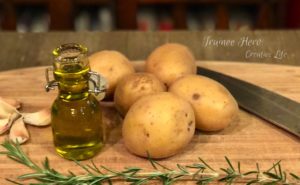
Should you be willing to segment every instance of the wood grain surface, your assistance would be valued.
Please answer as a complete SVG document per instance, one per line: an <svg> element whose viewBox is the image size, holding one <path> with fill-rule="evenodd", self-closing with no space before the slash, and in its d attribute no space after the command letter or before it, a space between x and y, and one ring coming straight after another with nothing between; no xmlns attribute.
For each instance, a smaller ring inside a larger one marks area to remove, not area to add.
<svg viewBox="0 0 300 185"><path fill-rule="evenodd" d="M197 31L193 32L187 31L161 32L145 32L122 31L118 32L60 32L38 33L30 33L0 32L1 47L0 52L0 71L12 69L36 66L50 65L52 61L51 51L55 48L64 43L80 43L88 47L91 53L103 50L116 50L121 52L131 60L144 60L157 47L165 43L172 42L180 43L189 47L198 60L245 61L253 63L268 63L288 65L300 65L299 42L300 44L300 31ZM221 45L217 46L213 45L206 45L207 38L214 41L232 41L236 42L231 46L227 46ZM239 45L240 40L248 40L249 45ZM276 51L286 53L285 57L276 56ZM258 45L250 43L259 41Z"/></svg>
<svg viewBox="0 0 300 185"><path fill-rule="evenodd" d="M239 119L223 131L211 133L197 132L192 141L184 151L170 158L159 161L169 167L175 167L176 162L182 165L196 163L198 157L205 159L213 168L226 167L224 156L228 156L232 160L235 165L238 160L242 163L242 170L246 170L255 169L255 163L258 162L262 169L266 169L279 160L282 160L282 164L283 168L299 174L300 170L300 145L298 138L263 120L240 109L239 115ZM197 63L201 66L221 72L269 89L294 100L300 102L300 67L264 64L256 64L228 62L208 62L202 61ZM44 73L45 67L37 67L17 70L5 71L0 73L0 97L15 98L21 101L23 104L22 112L32 112L51 105L57 93L56 90L47 94L44 90L45 80ZM53 167L61 172L65 172L70 169L76 173L84 173L73 162L63 159L56 154L52 142L52 135L50 127L40 128L28 126L30 132L31 138L26 144L22 145L23 150L36 162L40 163L47 155ZM139 166L147 169L151 169L151 165L144 159L130 154L124 147L120 132L121 124L118 124L115 129L111 131L106 147L93 159L97 165L103 165L118 169L128 166ZM0 155L0 184L10 184L3 178L10 178L14 179L20 174L32 172L23 166L12 161L5 156ZM110 112L110 118L113 124L119 121L117 114ZM141 70L143 63L140 62L136 65ZM4 134L0 139L1 142L7 137ZM85 164L90 161L84 161Z"/></svg>

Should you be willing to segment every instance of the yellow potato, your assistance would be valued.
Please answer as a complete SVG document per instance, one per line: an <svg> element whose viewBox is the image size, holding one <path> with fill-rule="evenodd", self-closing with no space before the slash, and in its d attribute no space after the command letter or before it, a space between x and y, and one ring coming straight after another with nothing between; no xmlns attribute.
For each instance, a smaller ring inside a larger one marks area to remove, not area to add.
<svg viewBox="0 0 300 185"><path fill-rule="evenodd" d="M230 93L224 86L217 82L209 78L203 76L195 75L188 75L179 79L173 83L169 89L169 91L181 97L190 102L194 110L196 119L196 128L205 131L215 131L223 129L229 125L236 117L238 113L238 107L237 103L233 97Z"/></svg>
<svg viewBox="0 0 300 185"><path fill-rule="evenodd" d="M172 43L168 43L170 44L165 44L157 48L151 53L146 62L146 71L154 74L164 83L168 86L174 81L180 77L187 74L196 74L196 65L195 60L193 55L186 46L180 44Z"/></svg>
<svg viewBox="0 0 300 185"><path fill-rule="evenodd" d="M177 96L167 92L163 92L145 96L136 101L129 110L124 120L122 130L124 143L128 150L134 154L144 157L147 157L147 151L151 158L163 158L171 156L183 150L193 137L195 129L195 118L193 110L190 104L186 101Z"/></svg>
<svg viewBox="0 0 300 185"><path fill-rule="evenodd" d="M121 80L118 84L115 91L114 98L115 105L119 112L120 112L124 115L125 115L133 103L141 97L150 94L166 91L166 88L163 83L159 81L157 77L150 73L136 73L128 75Z"/></svg>
<svg viewBox="0 0 300 185"><path fill-rule="evenodd" d="M124 55L117 51L108 50L104 50L104 51L97 52L91 55L89 58L91 70L97 72L106 78L108 82L108 87L106 93L106 98L112 96L116 87L117 83L124 77L129 74L131 74L135 72L134 68L132 64Z"/></svg>

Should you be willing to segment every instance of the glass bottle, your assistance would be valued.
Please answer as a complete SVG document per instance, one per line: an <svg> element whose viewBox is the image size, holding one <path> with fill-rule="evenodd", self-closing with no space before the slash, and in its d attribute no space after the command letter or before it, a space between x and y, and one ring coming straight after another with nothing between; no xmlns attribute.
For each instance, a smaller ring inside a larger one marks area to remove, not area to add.
<svg viewBox="0 0 300 185"><path fill-rule="evenodd" d="M52 105L51 116L51 123L55 148L57 153L64 158L76 160L84 160L93 157L103 146L103 129L101 109L97 100L94 95L102 92L100 85L100 77L97 73L90 71L89 63L87 55L87 48L78 44L64 44L53 50L54 60L52 69L48 68L46 71L46 75L47 81L46 90L54 89L54 85L58 87L59 93L56 99ZM49 71L53 69L54 80L49 81Z"/></svg>

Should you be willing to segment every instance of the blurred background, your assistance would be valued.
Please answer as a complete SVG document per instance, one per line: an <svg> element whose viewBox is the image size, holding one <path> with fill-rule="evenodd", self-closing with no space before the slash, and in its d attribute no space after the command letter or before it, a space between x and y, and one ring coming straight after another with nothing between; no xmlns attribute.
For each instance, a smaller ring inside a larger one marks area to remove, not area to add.
<svg viewBox="0 0 300 185"><path fill-rule="evenodd" d="M65 30L74 31L104 31L127 30L152 31L191 30L246 30L269 29L296 29L300 27L300 0L0 0L0 13L1 31L11 30L21 32L41 32Z"/></svg>

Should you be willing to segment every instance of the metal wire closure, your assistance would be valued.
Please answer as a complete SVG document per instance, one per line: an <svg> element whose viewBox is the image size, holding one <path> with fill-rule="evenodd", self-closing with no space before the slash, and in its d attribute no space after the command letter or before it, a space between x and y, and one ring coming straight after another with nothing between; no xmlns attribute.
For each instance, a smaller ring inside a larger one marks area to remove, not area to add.
<svg viewBox="0 0 300 185"><path fill-rule="evenodd" d="M50 90L54 90L57 85L58 87L58 82L54 80L51 80L50 82L49 73L50 71L53 72L53 67L48 67L48 69L47 67L45 71L46 83L47 81L45 88L48 93Z"/></svg>
<svg viewBox="0 0 300 185"><path fill-rule="evenodd" d="M90 76L89 81L90 82L92 83L89 83L89 93L95 93L93 94L98 95L100 93L105 92L107 84L106 79L102 76L96 72L93 71L89 71Z"/></svg>
<svg viewBox="0 0 300 185"><path fill-rule="evenodd" d="M97 95L102 92L100 88L101 79L99 74L95 72L91 71L87 72L91 75L90 76L89 80L91 83L89 83L89 91L87 92L91 93L95 93L93 94ZM93 85L93 89L91 89L90 84L92 83Z"/></svg>
<svg viewBox="0 0 300 185"><path fill-rule="evenodd" d="M97 95L100 93L105 92L107 84L106 79L100 75L96 72L92 71L90 71L88 72L90 76L89 79L89 88L88 92L91 93L95 93L93 94ZM59 84L58 82L54 80L50 80L49 73L50 72L54 73L53 72L53 67L47 67L45 71L46 83L47 81L45 88L48 93L50 90L54 90Z"/></svg>

